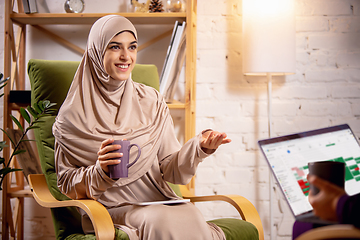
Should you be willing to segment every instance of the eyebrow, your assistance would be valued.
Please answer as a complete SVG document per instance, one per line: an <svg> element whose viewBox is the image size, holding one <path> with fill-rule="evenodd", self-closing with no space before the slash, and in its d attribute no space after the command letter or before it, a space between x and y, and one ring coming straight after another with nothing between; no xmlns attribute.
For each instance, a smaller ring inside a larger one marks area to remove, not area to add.
<svg viewBox="0 0 360 240"><path fill-rule="evenodd" d="M110 42L109 45L112 44L124 45L122 44L124 43L117 42L113 41L115 42ZM137 41L132 41L134 42L130 42L130 44L135 44L136 43L137 45Z"/></svg>

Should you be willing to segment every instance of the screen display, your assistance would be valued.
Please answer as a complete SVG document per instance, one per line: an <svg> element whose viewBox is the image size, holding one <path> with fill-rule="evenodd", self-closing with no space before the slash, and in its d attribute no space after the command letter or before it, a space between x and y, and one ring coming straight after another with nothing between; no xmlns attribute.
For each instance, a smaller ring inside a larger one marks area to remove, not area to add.
<svg viewBox="0 0 360 240"><path fill-rule="evenodd" d="M308 162L323 161L335 161L344 162L346 167L345 178L345 189L348 195L352 195L360 192L360 147L350 128L324 133L306 136L294 135L288 140L282 140L274 143L260 144L262 150L265 155L272 170L279 184L282 189L286 199L291 206L293 213L296 215L311 211L312 207L308 201L309 188L309 184L307 180L308 170Z"/></svg>

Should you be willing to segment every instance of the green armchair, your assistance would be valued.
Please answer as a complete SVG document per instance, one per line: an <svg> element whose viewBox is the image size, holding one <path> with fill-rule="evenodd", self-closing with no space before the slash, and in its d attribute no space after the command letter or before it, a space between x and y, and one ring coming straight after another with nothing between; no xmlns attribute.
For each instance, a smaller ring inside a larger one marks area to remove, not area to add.
<svg viewBox="0 0 360 240"><path fill-rule="evenodd" d="M42 206L51 208L56 237L57 240L67 239L81 240L100 239L108 239L125 240L129 239L126 233L118 229L114 228L111 218L105 207L98 202L90 199L78 200L72 200L61 193L57 186L57 178L54 163L54 137L52 134L52 126L55 120L55 116L46 116L34 131L38 151L43 174L30 174L28 178L35 200ZM77 69L79 62L67 61L61 61L39 60L31 59L28 64L28 73L31 84L31 102L34 103L40 100L48 100L57 104L56 109L60 107L66 96L74 75ZM227 239L241 240L242 239L264 239L262 224L258 214L254 206L246 199L240 196L217 196L197 197L192 195L185 186L181 186L170 184L176 193L181 197L188 198L193 202L202 201L227 201L237 209L243 220L229 218L213 220L213 222L223 229ZM132 77L135 81L140 82L158 89L159 87L159 80L156 66L152 65L143 65L137 64L132 73ZM82 230L80 215L76 207L80 208L87 212L94 226L95 231L95 235L85 235Z"/></svg>

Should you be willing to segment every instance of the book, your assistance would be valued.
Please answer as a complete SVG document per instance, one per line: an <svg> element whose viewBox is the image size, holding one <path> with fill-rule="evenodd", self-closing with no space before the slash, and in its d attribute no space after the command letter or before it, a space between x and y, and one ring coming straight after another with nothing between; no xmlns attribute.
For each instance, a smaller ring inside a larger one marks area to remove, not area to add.
<svg viewBox="0 0 360 240"><path fill-rule="evenodd" d="M38 12L36 0L28 0L30 13L36 13Z"/></svg>
<svg viewBox="0 0 360 240"><path fill-rule="evenodd" d="M23 5L24 13L30 13L29 3L28 0L22 0Z"/></svg>
<svg viewBox="0 0 360 240"><path fill-rule="evenodd" d="M177 20L174 25L172 35L170 41L170 43L168 47L166 56L164 62L164 63L161 74L160 75L160 81L159 79L160 86L163 80L164 72L165 71L168 60L172 45L173 45L174 40L177 29L180 24Z"/></svg>
<svg viewBox="0 0 360 240"><path fill-rule="evenodd" d="M185 31L186 24L184 21L181 25L179 22L176 22L174 28L170 43L168 49L167 55L165 59L164 64L160 78L160 87L159 91L164 97L167 102L171 101L173 96L174 90L176 86L177 81L181 71L185 56L185 43L186 45L185 36L186 36Z"/></svg>
<svg viewBox="0 0 360 240"><path fill-rule="evenodd" d="M168 102L169 101L173 100L176 88L181 72L182 71L185 59L186 45L186 39L185 28L179 45L179 46L175 55L174 62L171 69L170 68L169 80L170 78L170 83L166 90L165 94L165 98Z"/></svg>
<svg viewBox="0 0 360 240"><path fill-rule="evenodd" d="M36 0L22 0L24 11L24 13L28 13L26 14L32 13L36 13L38 12L37 7L37 5Z"/></svg>

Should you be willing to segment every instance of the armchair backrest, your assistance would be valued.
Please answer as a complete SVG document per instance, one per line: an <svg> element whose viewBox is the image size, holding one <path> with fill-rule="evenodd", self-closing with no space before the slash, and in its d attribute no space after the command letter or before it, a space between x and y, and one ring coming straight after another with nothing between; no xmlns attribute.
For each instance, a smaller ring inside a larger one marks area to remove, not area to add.
<svg viewBox="0 0 360 240"><path fill-rule="evenodd" d="M78 66L80 62L72 61L63 61L43 60L31 59L28 64L28 73L31 85L31 104L35 103L41 100L48 100L53 103L58 103L54 108L59 109L63 102L66 96ZM52 126L55 120L55 116L47 116L37 125L41 128L34 129L34 133L40 160L42 170L44 174L50 191L55 198L59 200L67 200L70 199L60 192L57 186L57 178L55 170L54 157L54 144L55 140L52 131ZM80 215L75 207L70 207L66 208L55 208L51 209L55 229L56 239L64 239L68 236L75 233L82 233L81 220ZM159 79L157 69L155 65L144 65L136 64L132 73L133 80L147 85L159 90Z"/></svg>

